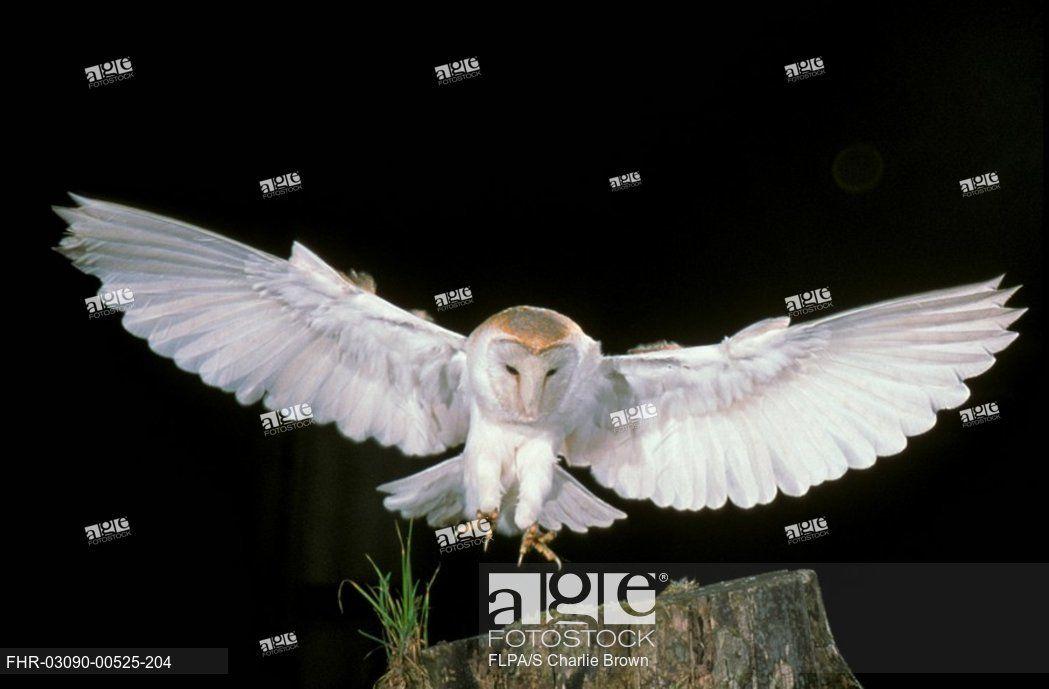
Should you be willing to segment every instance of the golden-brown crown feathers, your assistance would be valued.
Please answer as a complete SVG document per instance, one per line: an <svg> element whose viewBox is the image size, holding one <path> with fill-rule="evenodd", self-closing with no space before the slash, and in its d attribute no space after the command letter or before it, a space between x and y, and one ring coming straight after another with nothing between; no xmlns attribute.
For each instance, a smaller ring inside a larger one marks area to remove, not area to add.
<svg viewBox="0 0 1049 689"><path fill-rule="evenodd" d="M538 353L565 342L574 336L582 333L580 327L570 319L552 310L527 306L519 306L506 309L491 316L478 327L476 332L488 329L496 329L508 335L534 353Z"/></svg>

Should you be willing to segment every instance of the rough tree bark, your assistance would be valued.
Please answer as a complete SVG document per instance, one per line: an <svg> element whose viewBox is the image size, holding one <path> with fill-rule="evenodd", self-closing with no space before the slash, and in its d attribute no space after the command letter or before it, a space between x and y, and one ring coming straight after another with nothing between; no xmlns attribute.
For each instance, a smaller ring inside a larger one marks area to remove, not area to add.
<svg viewBox="0 0 1049 689"><path fill-rule="evenodd" d="M489 653L550 654L581 655L580 649L521 646L517 648L489 647L482 636L436 645L424 651L422 659L436 689L476 689L591 688L610 689L687 688L718 689L767 687L776 689L809 688L856 689L860 687L836 647L828 623L815 573L809 570L775 572L706 586L673 584L657 598L655 646L641 649L590 649L591 655L648 656L648 667L535 667L502 667L489 665Z"/></svg>

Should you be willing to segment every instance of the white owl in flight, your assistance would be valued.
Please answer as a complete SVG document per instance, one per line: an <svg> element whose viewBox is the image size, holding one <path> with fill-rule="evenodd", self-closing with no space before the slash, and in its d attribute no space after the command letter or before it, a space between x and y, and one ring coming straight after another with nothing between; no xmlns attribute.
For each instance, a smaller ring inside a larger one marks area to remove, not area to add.
<svg viewBox="0 0 1049 689"><path fill-rule="evenodd" d="M908 438L933 428L938 410L957 407L970 396L964 380L985 372L1017 334L1006 329L1025 311L1003 306L1018 288L998 289L1001 279L886 301L791 326L788 316L763 320L714 345L681 348L673 344L610 357L569 318L550 310L527 306L509 308L488 318L466 338L379 298L369 276L337 272L300 243L294 243L290 260L283 260L201 228L125 206L74 196L79 207L55 209L70 226L58 249L83 271L101 278L103 292L132 288L135 306L122 317L124 327L206 383L236 394L238 402L278 409L309 402L317 423L330 422L355 441L373 438L408 455L433 455L462 445L462 453L414 475L380 486L386 508L439 527L484 516L506 536L522 532L521 556L532 548L551 561L558 559L547 543L562 526L584 533L591 526L606 527L627 515L592 494L560 465L589 466L598 482L623 496L681 509L720 508L728 500L743 508L770 502L780 490L791 496L904 449ZM658 412L629 433L612 432L611 413L649 403Z"/></svg>

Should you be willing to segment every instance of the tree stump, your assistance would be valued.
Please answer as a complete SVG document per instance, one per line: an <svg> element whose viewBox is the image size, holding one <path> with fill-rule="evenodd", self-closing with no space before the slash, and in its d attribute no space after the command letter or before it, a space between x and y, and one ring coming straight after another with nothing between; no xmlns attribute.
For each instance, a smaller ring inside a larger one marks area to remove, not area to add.
<svg viewBox="0 0 1049 689"><path fill-rule="evenodd" d="M422 652L422 663L429 673L435 689L524 689L543 688L646 689L813 688L856 689L860 686L837 649L829 627L815 573L811 570L781 571L704 586L686 583L672 583L656 600L655 647L591 649L568 648L488 646L485 636L438 644ZM503 667L489 664L489 653L506 653L577 656L583 655L646 656L648 667L625 666L551 667L547 665Z"/></svg>

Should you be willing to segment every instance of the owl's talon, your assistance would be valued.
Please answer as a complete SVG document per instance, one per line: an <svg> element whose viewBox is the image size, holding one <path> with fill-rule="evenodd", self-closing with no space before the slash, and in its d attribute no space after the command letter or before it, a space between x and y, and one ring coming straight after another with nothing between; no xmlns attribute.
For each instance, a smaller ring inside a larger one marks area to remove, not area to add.
<svg viewBox="0 0 1049 689"><path fill-rule="evenodd" d="M522 537L519 553L518 566L521 566L524 557L529 550L534 550L550 562L556 562L558 569L562 568L561 560L547 544L555 538L557 534L555 531L543 532L541 534L538 523L534 523L527 529Z"/></svg>
<svg viewBox="0 0 1049 689"><path fill-rule="evenodd" d="M478 509L476 515L476 519L486 519L489 523L489 529L484 537L483 551L487 552L489 544L494 537L495 529L500 514L500 510L497 506L494 510L488 512Z"/></svg>

